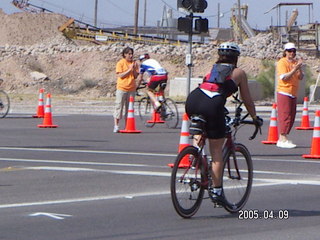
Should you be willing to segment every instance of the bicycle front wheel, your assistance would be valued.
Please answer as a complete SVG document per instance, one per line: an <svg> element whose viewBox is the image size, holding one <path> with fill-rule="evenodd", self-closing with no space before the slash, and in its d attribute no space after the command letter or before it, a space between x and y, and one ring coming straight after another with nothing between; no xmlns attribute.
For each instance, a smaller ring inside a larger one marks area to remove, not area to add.
<svg viewBox="0 0 320 240"><path fill-rule="evenodd" d="M156 122L153 118L154 118L153 113L154 115L154 109L149 98L147 97L143 97L139 102L138 108L139 114L140 119L146 127L152 127L154 126Z"/></svg>
<svg viewBox="0 0 320 240"><path fill-rule="evenodd" d="M224 154L224 163L223 182L222 180L224 194L226 200L225 209L231 213L236 213L243 208L247 201L251 192L253 176L253 169L251 156L248 150L244 145L236 143L235 146L235 151L229 150Z"/></svg>
<svg viewBox="0 0 320 240"><path fill-rule="evenodd" d="M5 91L1 90L0 91L0 118L4 118L8 114L10 107L10 100L8 95Z"/></svg>
<svg viewBox="0 0 320 240"><path fill-rule="evenodd" d="M166 99L162 104L163 106L161 110L161 117L165 122L168 128L176 128L179 122L179 115L177 106L174 100L170 99L171 98L166 98Z"/></svg>
<svg viewBox="0 0 320 240"><path fill-rule="evenodd" d="M174 208L179 215L184 218L189 218L193 216L198 210L201 204L203 197L205 187L203 183L204 181L204 176L201 163L199 154L198 149L193 146L188 146L181 151L178 155L174 164L171 177L171 197L173 204Z"/></svg>

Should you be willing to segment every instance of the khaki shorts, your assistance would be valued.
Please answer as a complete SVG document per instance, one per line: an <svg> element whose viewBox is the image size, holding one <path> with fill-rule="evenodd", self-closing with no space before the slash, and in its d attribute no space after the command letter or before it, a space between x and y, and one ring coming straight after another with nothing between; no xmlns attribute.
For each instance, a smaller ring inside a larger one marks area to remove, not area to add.
<svg viewBox="0 0 320 240"><path fill-rule="evenodd" d="M127 115L128 109L130 96L135 96L135 91L129 92L124 91L116 89L116 96L114 112L113 117L117 119L122 119L123 113L124 110L125 120Z"/></svg>

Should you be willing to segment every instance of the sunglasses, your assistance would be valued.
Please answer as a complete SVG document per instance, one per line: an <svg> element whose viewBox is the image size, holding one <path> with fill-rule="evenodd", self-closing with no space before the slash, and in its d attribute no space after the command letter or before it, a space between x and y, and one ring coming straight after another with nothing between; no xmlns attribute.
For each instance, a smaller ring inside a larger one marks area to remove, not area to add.
<svg viewBox="0 0 320 240"><path fill-rule="evenodd" d="M296 51L296 49L288 49L285 51L290 52L291 52L295 53Z"/></svg>

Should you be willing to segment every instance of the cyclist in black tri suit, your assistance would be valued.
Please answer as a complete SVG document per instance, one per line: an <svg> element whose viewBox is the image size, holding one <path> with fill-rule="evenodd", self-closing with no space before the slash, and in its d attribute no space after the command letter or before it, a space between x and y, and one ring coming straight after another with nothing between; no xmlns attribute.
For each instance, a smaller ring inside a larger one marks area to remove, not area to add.
<svg viewBox="0 0 320 240"><path fill-rule="evenodd" d="M190 118L193 115L201 115L206 119L205 128L209 144L210 153L212 157L212 163L213 179L212 188L209 189L211 198L216 203L224 204L224 195L222 189L221 179L223 172L223 167L222 150L226 132L225 119L225 110L224 106L226 102L226 98L233 93L237 92L239 87L241 97L247 110L257 125L262 125L262 119L256 116L256 110L249 90L247 77L245 72L241 69L237 67L237 63L240 52L240 48L236 43L230 42L226 42L219 45L218 52L219 57L210 74L205 77L203 83L189 94L186 101L186 112ZM218 81L220 76L214 71L214 67L222 67L225 66L230 66L229 76L224 76L222 80ZM216 76L211 76L215 74Z"/></svg>

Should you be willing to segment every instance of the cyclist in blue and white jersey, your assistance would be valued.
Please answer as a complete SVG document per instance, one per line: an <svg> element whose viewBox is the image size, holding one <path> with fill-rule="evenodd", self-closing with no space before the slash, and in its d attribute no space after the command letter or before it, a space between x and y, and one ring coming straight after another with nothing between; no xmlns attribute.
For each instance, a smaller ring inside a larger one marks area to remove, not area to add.
<svg viewBox="0 0 320 240"><path fill-rule="evenodd" d="M141 63L140 68L140 72L138 78L138 87L143 80L143 77L145 73L149 76L149 80L147 84L147 87L146 92L150 98L155 107L155 109L158 109L161 105L159 101L156 98L154 93L158 87L160 87L159 88L158 92L162 94L163 96L166 85L168 78L168 74L166 70L161 66L159 62L154 59L150 59L150 58L149 54L144 54L139 57L139 59Z"/></svg>

